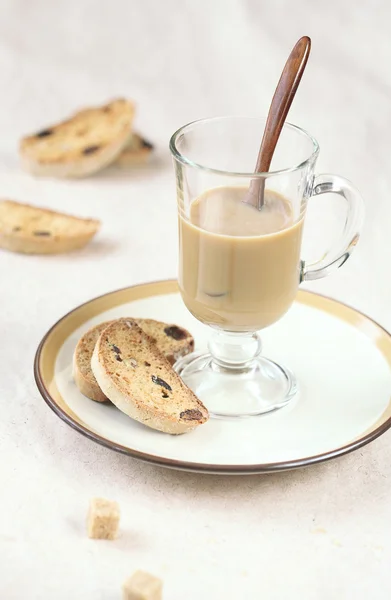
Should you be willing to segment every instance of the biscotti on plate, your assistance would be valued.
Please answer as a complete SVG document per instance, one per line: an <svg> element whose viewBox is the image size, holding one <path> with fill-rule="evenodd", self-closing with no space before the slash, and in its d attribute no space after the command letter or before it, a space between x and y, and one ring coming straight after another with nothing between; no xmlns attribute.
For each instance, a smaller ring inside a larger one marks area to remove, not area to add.
<svg viewBox="0 0 391 600"><path fill-rule="evenodd" d="M194 350L194 339L190 332L184 328L174 324L165 323L157 320L141 318L133 319L153 341L159 350L172 365L180 358L188 354Z"/></svg>
<svg viewBox="0 0 391 600"><path fill-rule="evenodd" d="M95 219L86 219L75 217L70 215L9 200L1 200L0 205L0 247L15 252L31 254L53 254L62 253L82 248L89 242L99 229L101 223Z"/></svg>
<svg viewBox="0 0 391 600"><path fill-rule="evenodd" d="M159 351L155 343L132 319L119 319L111 324L101 333L95 346L91 362L92 371L102 392L123 412L132 418L154 429L172 434L180 434L190 431L208 420L208 411L197 397L184 383L168 361Z"/></svg>
<svg viewBox="0 0 391 600"><path fill-rule="evenodd" d="M91 360L95 345L101 333L112 321L108 321L97 325L88 330L81 338L78 343L75 350L73 360L73 376L77 386L82 393L89 398L98 402L102 402L107 401L107 398L100 388L95 378L91 368ZM184 328L150 319L135 319L136 323L142 328L145 333L151 337L158 349L167 359L172 364L181 357L191 352L194 348L194 340L191 334Z"/></svg>
<svg viewBox="0 0 391 600"><path fill-rule="evenodd" d="M132 125L135 108L133 102L123 98L119 98L103 106L81 110L65 121L45 128L32 135L26 137L21 140L19 151L23 168L35 175L39 175L51 177L83 177L93 174L113 162L121 153L131 139L132 133Z"/></svg>

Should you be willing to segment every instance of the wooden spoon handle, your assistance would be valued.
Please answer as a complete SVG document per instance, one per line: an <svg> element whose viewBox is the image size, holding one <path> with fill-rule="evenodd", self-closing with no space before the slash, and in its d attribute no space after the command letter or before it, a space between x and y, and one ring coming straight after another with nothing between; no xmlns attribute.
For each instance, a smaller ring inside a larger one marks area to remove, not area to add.
<svg viewBox="0 0 391 600"><path fill-rule="evenodd" d="M266 172L269 170L274 151L287 115L295 95L305 69L310 52L311 46L311 41L309 37L303 36L295 45L285 65L272 100L259 152L255 170L257 172Z"/></svg>

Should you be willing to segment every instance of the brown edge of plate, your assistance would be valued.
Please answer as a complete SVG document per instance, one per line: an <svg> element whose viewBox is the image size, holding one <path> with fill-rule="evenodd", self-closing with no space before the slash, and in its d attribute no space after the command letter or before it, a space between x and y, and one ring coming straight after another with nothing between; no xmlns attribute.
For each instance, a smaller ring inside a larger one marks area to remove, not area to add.
<svg viewBox="0 0 391 600"><path fill-rule="evenodd" d="M57 416L72 428L91 440L107 448L145 462L160 466L177 470L207 474L245 475L262 474L285 471L309 466L328 461L356 450L375 440L391 427L391 416L376 428L359 439L354 440L346 445L331 451L301 459L248 466L236 465L221 465L196 463L165 458L130 449L107 439L88 429L76 421L61 408L52 397L44 383L40 369L40 361L42 350L48 337L56 327L73 313L81 308L102 298L132 288L142 287L143 285L175 283L175 280L162 280L143 284L137 284L118 289L101 295L79 305L60 318L47 332L42 339L36 351L34 362L34 378L39 391L45 401ZM333 299L327 296L307 290L302 290L307 294L319 297L339 304L371 322L390 338L391 334L381 325L363 313L345 303Z"/></svg>

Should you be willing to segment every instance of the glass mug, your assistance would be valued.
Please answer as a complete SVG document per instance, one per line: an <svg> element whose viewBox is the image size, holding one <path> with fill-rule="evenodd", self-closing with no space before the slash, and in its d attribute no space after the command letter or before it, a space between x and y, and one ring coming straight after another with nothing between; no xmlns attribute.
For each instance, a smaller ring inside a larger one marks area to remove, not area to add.
<svg viewBox="0 0 391 600"><path fill-rule="evenodd" d="M297 126L285 123L274 155L270 173L253 173L266 118L223 117L197 121L184 126L171 136L170 147L175 166L179 220L179 288L185 304L196 319L212 327L208 353L192 353L176 362L175 368L185 382L207 406L212 416L240 417L260 414L283 407L296 395L298 387L295 376L286 368L261 355L261 343L258 331L278 321L292 305L301 281L322 278L345 263L358 241L364 212L362 198L349 181L337 175L315 175L314 170L320 147L313 137ZM307 203L310 198L325 193L336 193L347 203L347 215L341 240L317 262L308 264L301 259L301 241ZM261 211L243 202L249 189L253 184L263 186L265 203Z"/></svg>

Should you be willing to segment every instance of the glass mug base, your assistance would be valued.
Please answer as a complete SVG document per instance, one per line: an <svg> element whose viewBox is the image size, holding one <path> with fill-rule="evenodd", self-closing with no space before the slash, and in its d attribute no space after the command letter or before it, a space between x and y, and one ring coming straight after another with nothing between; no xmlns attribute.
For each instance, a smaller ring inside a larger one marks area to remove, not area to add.
<svg viewBox="0 0 391 600"><path fill-rule="evenodd" d="M174 368L184 381L194 392L209 410L211 417L222 418L234 418L256 416L279 409L287 405L297 393L298 387L295 377L289 370L262 356L258 356L239 368L235 367L230 368L218 363L210 353L193 353L177 361Z"/></svg>

